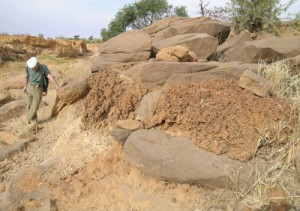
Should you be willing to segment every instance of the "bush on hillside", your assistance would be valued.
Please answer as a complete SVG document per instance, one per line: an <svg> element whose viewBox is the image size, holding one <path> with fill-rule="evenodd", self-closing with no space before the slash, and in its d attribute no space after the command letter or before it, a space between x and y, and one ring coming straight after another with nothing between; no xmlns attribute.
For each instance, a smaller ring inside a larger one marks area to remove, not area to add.
<svg viewBox="0 0 300 211"><path fill-rule="evenodd" d="M258 32L263 31L272 33L276 33L278 24L280 23L280 15L288 9L296 0L290 0L285 4L280 4L280 0L263 0L265 1L257 0L231 0L227 7L231 10L233 20L235 24L235 30L242 31L246 29L252 32Z"/></svg>

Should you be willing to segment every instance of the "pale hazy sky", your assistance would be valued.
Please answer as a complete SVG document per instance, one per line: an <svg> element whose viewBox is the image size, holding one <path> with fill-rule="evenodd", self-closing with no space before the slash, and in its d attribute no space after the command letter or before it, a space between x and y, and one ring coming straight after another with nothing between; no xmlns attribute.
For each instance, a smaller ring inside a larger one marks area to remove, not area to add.
<svg viewBox="0 0 300 211"><path fill-rule="evenodd" d="M101 29L106 28L117 12L127 4L135 2L135 0L39 0L0 0L0 33L17 34L28 34L36 36L40 33L44 35L45 38L49 37L53 38L58 36L71 37L78 35L83 38L87 38L91 36L99 39ZM168 0L168 3L174 6L186 6L190 17L197 17L199 14L199 0ZM224 6L228 0L204 0L204 2L210 2L209 7L210 9L214 6ZM298 0L291 9L292 14L300 11L300 0ZM288 0L282 0L282 2L286 2Z"/></svg>

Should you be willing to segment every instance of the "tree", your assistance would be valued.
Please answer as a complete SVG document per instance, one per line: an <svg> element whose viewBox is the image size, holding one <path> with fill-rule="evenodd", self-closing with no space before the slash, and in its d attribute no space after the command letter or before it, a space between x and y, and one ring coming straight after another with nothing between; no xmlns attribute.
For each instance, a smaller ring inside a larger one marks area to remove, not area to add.
<svg viewBox="0 0 300 211"><path fill-rule="evenodd" d="M237 31L247 29L251 32L255 32L264 31L269 32L276 33L276 26L280 21L279 16L289 8L297 0L290 0L285 4L280 4L280 0L231 0L227 6L232 13L233 19L235 23Z"/></svg>
<svg viewBox="0 0 300 211"><path fill-rule="evenodd" d="M188 12L187 14L186 6L178 6L180 7L175 7L174 10L174 14L175 16L188 17Z"/></svg>
<svg viewBox="0 0 300 211"><path fill-rule="evenodd" d="M204 0L200 0L199 5L200 9L199 14L200 12L201 17L209 17L209 18L221 20L226 21L231 21L232 17L231 12L229 9L229 7L216 7L216 6L212 9L208 9L209 3L205 3Z"/></svg>
<svg viewBox="0 0 300 211"><path fill-rule="evenodd" d="M174 15L181 16L187 16L187 12L184 6L179 7L175 7L173 11L173 6L168 4L166 0L141 0L134 3L126 5L116 14L114 19L109 23L108 29L101 29L101 36L104 42L105 41L125 31L129 27L133 29L141 29L148 26L161 19L170 16Z"/></svg>
<svg viewBox="0 0 300 211"><path fill-rule="evenodd" d="M38 36L38 38L44 39L44 35L41 33L39 33Z"/></svg>
<svg viewBox="0 0 300 211"><path fill-rule="evenodd" d="M103 28L102 30L101 28L101 36L103 41L106 41L111 38L125 31L126 31L126 29L130 24L132 22L136 19L136 15L134 6L132 5L125 5L115 16L115 17L109 24L108 29Z"/></svg>
<svg viewBox="0 0 300 211"><path fill-rule="evenodd" d="M230 11L229 7L222 7L220 6L216 7L216 5L213 9L209 10L208 11L207 16L213 19L215 19L231 22L233 17L232 14L231 9Z"/></svg>
<svg viewBox="0 0 300 211"><path fill-rule="evenodd" d="M134 2L135 12L136 17L130 24L133 29L140 29L148 26L152 24L156 21L166 17L169 16L172 6L168 4L166 0L141 0L138 2Z"/></svg>
<svg viewBox="0 0 300 211"><path fill-rule="evenodd" d="M280 21L280 15L288 9L291 5L298 0L290 0L285 4L280 4L280 0L231 0L223 7L215 7L212 9L207 8L209 4L204 2L204 0L200 0L199 7L200 5L200 13L202 17L208 17L221 20L233 22L237 31L241 31L246 29L252 32L266 31L267 32L276 33L276 28Z"/></svg>
<svg viewBox="0 0 300 211"><path fill-rule="evenodd" d="M207 5L208 7L209 3L204 3L204 0L200 0L199 6L200 8L200 13L201 17L208 17L210 12L207 8Z"/></svg>
<svg viewBox="0 0 300 211"><path fill-rule="evenodd" d="M88 37L88 41L91 42L93 41L93 36L92 35Z"/></svg>

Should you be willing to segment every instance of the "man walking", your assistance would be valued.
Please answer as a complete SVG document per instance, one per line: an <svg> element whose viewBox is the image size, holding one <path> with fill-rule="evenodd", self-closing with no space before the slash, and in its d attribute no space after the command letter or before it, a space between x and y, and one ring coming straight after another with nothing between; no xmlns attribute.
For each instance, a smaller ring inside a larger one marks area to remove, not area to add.
<svg viewBox="0 0 300 211"><path fill-rule="evenodd" d="M26 81L25 85L23 89L24 92L27 92L28 97L27 104L27 114L26 118L28 125L33 127L34 125L36 128L38 121L37 116L37 112L42 98L43 88L45 81L45 76L49 79L56 85L56 89L59 89L59 86L55 79L52 76L47 66L39 63L36 57L32 57L27 61L26 72Z"/></svg>

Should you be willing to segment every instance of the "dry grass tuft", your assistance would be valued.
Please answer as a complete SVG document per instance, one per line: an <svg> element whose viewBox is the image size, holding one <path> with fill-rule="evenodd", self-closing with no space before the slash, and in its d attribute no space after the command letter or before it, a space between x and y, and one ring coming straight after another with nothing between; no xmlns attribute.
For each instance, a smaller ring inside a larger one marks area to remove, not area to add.
<svg viewBox="0 0 300 211"><path fill-rule="evenodd" d="M276 187L280 187L284 190L285 194L284 200L293 206L297 207L300 206L300 196L298 196L295 190L295 169L293 158L294 150L300 138L300 117L299 113L300 93L300 78L298 74L293 74L286 62L277 62L269 65L258 73L273 83L273 94L277 96L291 101L293 108L290 113L290 117L288 121L279 123L277 134L271 139L269 137L267 129L262 135L257 145L256 152L257 157L263 158L267 163L266 167L262 172L259 168L254 159L249 164L253 170L249 177L253 182L251 186L245 187L236 186L235 195L248 207L254 209L266 209L274 198L268 198L268 191ZM282 134L285 129L291 131L288 137L285 137L286 140L284 145L277 145L283 137Z"/></svg>
<svg viewBox="0 0 300 211"><path fill-rule="evenodd" d="M65 57L63 58L52 55L47 54L46 56L46 54L42 56L39 56L39 60L43 63L43 62L47 64L49 64L47 63L59 65L66 64L70 64L75 62L77 61L73 58L69 58Z"/></svg>
<svg viewBox="0 0 300 211"><path fill-rule="evenodd" d="M268 80L273 84L273 93L282 98L287 98L291 99L294 103L299 103L300 101L300 76L297 74L293 74L288 63L286 62L281 62L279 61L266 66L266 68L260 68L259 73L260 75L264 77Z"/></svg>

